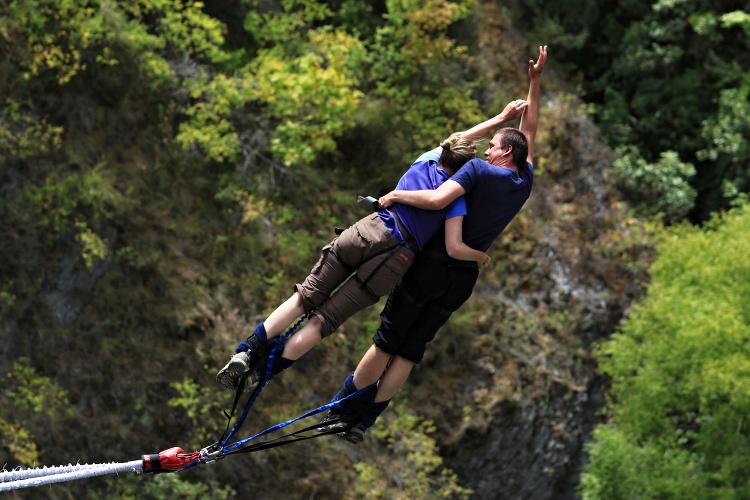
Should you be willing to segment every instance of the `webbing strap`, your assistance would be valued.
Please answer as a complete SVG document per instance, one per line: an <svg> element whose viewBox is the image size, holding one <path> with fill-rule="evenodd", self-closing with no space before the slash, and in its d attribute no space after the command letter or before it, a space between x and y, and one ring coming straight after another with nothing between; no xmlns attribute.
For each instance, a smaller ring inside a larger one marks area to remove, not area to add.
<svg viewBox="0 0 750 500"><path fill-rule="evenodd" d="M323 427L330 426L339 422L341 420L329 420L325 422L320 422L302 429L276 438L270 439L260 443L256 443L227 453L227 455L239 453L248 453L277 447L299 441L307 440L325 436L342 432L342 429L333 429L319 430ZM303 434L312 430L318 430L317 433L305 435Z"/></svg>
<svg viewBox="0 0 750 500"><path fill-rule="evenodd" d="M287 331L272 350L268 358L265 375L253 391L247 403L243 412L236 422L229 433L225 430L220 439L212 448L217 447L224 449L228 440L239 430L248 414L250 409L271 376L271 372L275 357L278 352L279 356L283 350L284 342L299 326L303 321L309 317L309 313L306 313ZM236 393L232 410L228 416L227 428L229 428L230 424L238 403L243 391L244 383L250 373L245 373L241 379Z"/></svg>
<svg viewBox="0 0 750 500"><path fill-rule="evenodd" d="M283 351L284 340L296 330L303 321L309 317L310 313L306 313L297 323L290 328L271 351L267 364L264 377L252 392L243 412L227 436L227 430L230 426L240 398L242 395L244 383L250 372L243 374L235 396L231 412L224 415L228 418L227 426L220 439L206 449L211 453L220 450L221 454L226 455L244 452L250 452L277 447L299 441L311 439L340 432L342 430L325 430L312 435L302 435L311 430L332 425L341 421L332 419L325 422L320 422L300 430L266 441L243 447L249 442L290 425L298 421L320 413L334 407L341 406L344 402L349 401L348 406L356 406L356 399L376 385L368 386L349 395L339 400L325 404L294 418L270 427L252 436L228 445L229 439L239 430L262 389L270 378L274 360L276 355L281 355L280 346ZM185 469L196 465L202 461L199 459L187 465Z"/></svg>
<svg viewBox="0 0 750 500"><path fill-rule="evenodd" d="M272 426L252 436L224 447L223 448L224 453L226 454L236 449L253 440L285 427L305 418L312 416L339 405L348 400L357 398L373 386L368 386L345 397L337 401L323 405L293 419ZM322 425L329 425L332 421L331 421Z"/></svg>

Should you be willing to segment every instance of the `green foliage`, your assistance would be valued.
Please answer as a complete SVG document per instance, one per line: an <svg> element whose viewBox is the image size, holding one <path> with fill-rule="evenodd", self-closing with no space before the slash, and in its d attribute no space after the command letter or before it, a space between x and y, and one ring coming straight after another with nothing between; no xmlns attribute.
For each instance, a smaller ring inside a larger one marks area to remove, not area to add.
<svg viewBox="0 0 750 500"><path fill-rule="evenodd" d="M82 244L82 255L86 266L89 270L93 267L96 260L105 260L109 254L106 244L97 234L82 221L77 221L75 225L79 231L75 238Z"/></svg>
<svg viewBox="0 0 750 500"><path fill-rule="evenodd" d="M53 240L74 231L78 240L83 246L82 254L89 268L94 257L102 259L106 258L107 252L105 244L81 217L86 212L94 212L96 220L119 213L132 205L132 201L128 200L112 186L101 168L86 171L64 174L54 172L47 176L43 185L37 186L30 184L24 186L19 204L29 208L24 209L23 218L28 224L47 230L46 235L49 240Z"/></svg>
<svg viewBox="0 0 750 500"><path fill-rule="evenodd" d="M56 237L70 229L72 225L72 218L79 204L79 200L75 194L79 184L77 175L73 174L63 176L53 173L47 177L44 184L40 186L28 185L24 187L23 198L26 205L32 208L23 215L25 220L46 229L52 229L51 237Z"/></svg>
<svg viewBox="0 0 750 500"><path fill-rule="evenodd" d="M203 3L160 0L147 0L132 2L91 2L80 0L51 1L47 0L11 1L6 8L9 19L6 35L12 40L23 43L26 53L20 63L26 70L24 78L40 77L47 73L53 74L59 84L67 84L77 75L97 64L109 66L120 64L122 56L117 54L122 46L130 51L128 55L142 58L142 68L156 80L173 79L173 74L164 58L168 54L192 53L218 63L227 58L219 48L223 42L222 25L202 12Z"/></svg>
<svg viewBox="0 0 750 500"><path fill-rule="evenodd" d="M181 124L176 140L186 148L195 145L201 148L208 159L219 162L235 160L240 151L240 147L238 134L229 117L235 111L245 105L248 99L248 83L244 77L230 77L220 74L212 78L202 71L199 76L187 81L186 85L195 103L184 111L189 120Z"/></svg>
<svg viewBox="0 0 750 500"><path fill-rule="evenodd" d="M692 164L681 162L677 153L673 151L663 152L659 161L654 164L650 164L640 157L637 150L632 147L620 147L615 152L618 157L612 165L620 187L630 199L636 200L636 212L642 215L651 217L662 213L668 221L683 219L693 207L696 192L689 182L695 174L695 170Z"/></svg>
<svg viewBox="0 0 750 500"><path fill-rule="evenodd" d="M8 158L15 158L19 160L27 160L38 155L55 151L61 144L62 127L53 126L44 119L40 119L29 113L29 106L23 106L9 97L0 113L0 166L4 165Z"/></svg>
<svg viewBox="0 0 750 500"><path fill-rule="evenodd" d="M284 0L280 2L281 11L264 12L258 0L253 0L251 4L252 8L246 15L244 28L255 37L259 44L268 48L276 46L283 46L286 52L301 55L304 51L304 45L298 45L301 37L316 24L326 20L333 14L328 5L312 0Z"/></svg>
<svg viewBox="0 0 750 500"><path fill-rule="evenodd" d="M361 39L367 39L374 30L378 19L372 15L373 8L372 3L365 0L344 0L336 14L343 27Z"/></svg>
<svg viewBox="0 0 750 500"><path fill-rule="evenodd" d="M125 481L121 478L110 480L110 489L105 495L100 491L89 491L88 496L89 500L97 500L103 498L129 500L167 500L177 498L188 500L225 500L236 497L236 492L229 486L220 486L214 479L207 482L191 482L186 479L182 479L178 474L161 474L148 477L139 477L129 481Z"/></svg>
<svg viewBox="0 0 750 500"><path fill-rule="evenodd" d="M294 59L277 47L262 51L249 68L254 78L251 94L252 98L264 104L273 118L280 121L270 149L288 165L312 162L319 154L332 151L337 147L334 138L353 125L352 116L363 94L356 87L357 82L349 69L352 59L359 59L363 50L361 42L342 32L321 32L309 31L307 40L299 40L309 49Z"/></svg>
<svg viewBox="0 0 750 500"><path fill-rule="evenodd" d="M0 449L8 450L12 461L28 466L37 464L39 459L39 450L34 440L35 436L30 429L49 419L70 413L67 392L61 388L48 377L39 375L28 358L19 358L13 365L12 371L4 376L3 389L0 393Z"/></svg>
<svg viewBox="0 0 750 500"><path fill-rule="evenodd" d="M190 82L191 97L198 101L187 110L188 121L182 124L178 140L185 146L198 145L210 160L233 161L240 152L240 142L235 125L231 120L232 114L250 102L260 104L263 117L275 123L275 133L270 142L270 150L288 166L312 162L321 154L335 150L337 137L353 125L352 116L362 98L355 72L364 53L364 45L351 35L330 28L310 29L311 24L326 19L330 14L329 8L321 3L291 0L282 2L281 12L248 12L244 27L255 36L262 48L251 62L234 76L220 74L212 78L202 75Z"/></svg>
<svg viewBox="0 0 750 500"><path fill-rule="evenodd" d="M699 459L695 455L650 442L640 443L621 429L611 426L599 426L593 434L594 446L589 447L591 462L581 479L582 500L642 498L735 498L730 489L708 488L706 478L694 473L700 469Z"/></svg>
<svg viewBox="0 0 750 500"><path fill-rule="evenodd" d="M181 410L190 422L193 430L194 447L199 448L201 444L209 441L213 437L215 420L216 415L221 415L220 402L216 401L214 395L216 391L201 385L193 380L187 378L180 381L171 383L170 386L178 395L169 399L168 406Z"/></svg>
<svg viewBox="0 0 750 500"><path fill-rule="evenodd" d="M744 32L746 37L746 44L750 39L750 14L741 10L729 12L721 16L721 23L724 28L730 28L734 26L740 26Z"/></svg>
<svg viewBox="0 0 750 500"><path fill-rule="evenodd" d="M589 448L591 460L581 482L585 498L677 498L687 496L701 498L734 498L745 496L750 486L750 431L745 420L750 408L747 380L750 367L750 261L750 210L740 208L714 219L702 229L682 225L669 230L659 246L659 255L652 268L652 281L646 298L635 306L617 334L597 348L601 369L612 378L612 399L608 408L609 422L599 427Z"/></svg>
<svg viewBox="0 0 750 500"><path fill-rule="evenodd" d="M359 474L356 489L361 498L376 499L447 498L470 498L472 491L459 485L455 473L444 467L435 440L430 436L435 430L434 425L410 413L402 404L395 408L396 418L386 426L380 421L367 433L379 439L387 441L390 451L387 458L382 456L376 463L356 463L355 468Z"/></svg>
<svg viewBox="0 0 750 500"><path fill-rule="evenodd" d="M27 71L24 75L25 80L48 71L54 74L59 84L66 84L79 72L86 69L87 61L86 52L110 36L105 25L97 2L92 6L90 2L82 0L64 0L60 1L40 0L10 2L5 9L10 19L6 33L13 41L18 40L22 42L27 53L20 63Z"/></svg>
<svg viewBox="0 0 750 500"><path fill-rule="evenodd" d="M228 56L221 48L224 42L224 35L225 27L217 20L207 15L202 10L205 3L198 1L168 0L143 0L132 3L123 3L123 8L137 19L144 19L148 16L154 16L149 26L156 34L160 40L172 53L183 54L191 54L204 58L213 63L221 63L227 60Z"/></svg>
<svg viewBox="0 0 750 500"><path fill-rule="evenodd" d="M732 190L723 189L723 198L733 199L741 193L750 193L750 174L746 166L750 160L750 144L748 140L750 133L750 105L747 98L750 93L750 72L743 77L741 85L737 88L722 90L718 100L718 112L703 122L702 137L709 146L697 152L697 157L701 160L712 163L723 180L723 186L732 185Z"/></svg>

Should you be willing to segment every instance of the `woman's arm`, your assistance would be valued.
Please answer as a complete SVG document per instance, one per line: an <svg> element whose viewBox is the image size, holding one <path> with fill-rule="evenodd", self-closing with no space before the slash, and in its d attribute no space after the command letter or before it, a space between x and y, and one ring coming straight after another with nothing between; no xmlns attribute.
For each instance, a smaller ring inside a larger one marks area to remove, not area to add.
<svg viewBox="0 0 750 500"><path fill-rule="evenodd" d="M484 252L473 249L464 243L462 239L462 227L464 216L458 216L446 220L445 230L446 240L446 249L449 256L455 259L469 261L476 261L480 269L490 265L490 257Z"/></svg>

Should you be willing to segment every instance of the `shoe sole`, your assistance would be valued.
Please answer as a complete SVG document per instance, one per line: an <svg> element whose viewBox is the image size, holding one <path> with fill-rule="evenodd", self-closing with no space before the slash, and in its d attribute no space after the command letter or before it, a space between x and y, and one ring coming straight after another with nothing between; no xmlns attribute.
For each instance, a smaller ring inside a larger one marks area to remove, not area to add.
<svg viewBox="0 0 750 500"><path fill-rule="evenodd" d="M233 358L219 372L216 377L217 382L228 389L233 390L237 390L242 376L248 368L248 364L237 358Z"/></svg>
<svg viewBox="0 0 750 500"><path fill-rule="evenodd" d="M361 443L364 438L364 432L353 429L345 432L338 433L336 436L350 443L355 445Z"/></svg>
<svg viewBox="0 0 750 500"><path fill-rule="evenodd" d="M252 391L259 385L260 381L260 373L250 373L245 381L245 385L243 391L243 392L247 393Z"/></svg>

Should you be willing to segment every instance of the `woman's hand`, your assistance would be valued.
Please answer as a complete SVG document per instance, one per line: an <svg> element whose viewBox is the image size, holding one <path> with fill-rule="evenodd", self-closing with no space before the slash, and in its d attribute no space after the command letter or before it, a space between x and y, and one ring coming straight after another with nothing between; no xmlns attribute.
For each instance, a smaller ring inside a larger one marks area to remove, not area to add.
<svg viewBox="0 0 750 500"><path fill-rule="evenodd" d="M502 112L497 116L501 123L502 123L521 117L528 104L526 100L518 99L520 100L515 100L508 103Z"/></svg>
<svg viewBox="0 0 750 500"><path fill-rule="evenodd" d="M485 253L483 258L481 261L477 261L477 262L479 269L483 269L489 267L491 263L491 259L490 256Z"/></svg>

